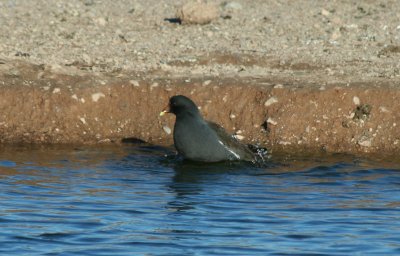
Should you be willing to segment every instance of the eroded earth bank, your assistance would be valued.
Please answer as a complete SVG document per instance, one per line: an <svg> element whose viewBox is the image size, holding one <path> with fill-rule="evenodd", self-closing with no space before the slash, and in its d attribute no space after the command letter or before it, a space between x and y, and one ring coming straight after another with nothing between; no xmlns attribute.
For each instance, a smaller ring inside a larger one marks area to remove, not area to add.
<svg viewBox="0 0 400 256"><path fill-rule="evenodd" d="M241 140L251 143L258 143L273 150L285 150L360 153L398 153L400 148L400 91L386 82L370 84L363 83L345 84L338 83L323 85L317 83L311 84L304 81L274 78L225 78L217 77L195 78L191 77L175 78L159 77L151 78L134 74L94 74L80 71L73 74L58 73L42 65L35 65L24 62L9 62L3 61L0 65L1 70L0 119L0 137L2 143L107 143L127 141L133 138L160 145L172 145L173 115L160 117L159 113L166 105L170 96L177 94L183 94L192 98L198 105L206 118L218 123Z"/></svg>

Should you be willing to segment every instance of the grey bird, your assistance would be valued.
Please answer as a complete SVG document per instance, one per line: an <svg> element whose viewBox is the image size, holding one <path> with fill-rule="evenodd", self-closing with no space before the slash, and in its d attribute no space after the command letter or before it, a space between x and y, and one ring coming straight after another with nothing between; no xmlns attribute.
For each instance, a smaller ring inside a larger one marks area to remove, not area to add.
<svg viewBox="0 0 400 256"><path fill-rule="evenodd" d="M173 134L175 147L179 154L185 159L194 161L207 162L234 161L255 161L256 155L245 145L241 143L229 134L218 124L204 120L195 103L187 97L182 95L177 95L170 98L168 107L160 113L161 116L167 113L173 113L176 117Z"/></svg>

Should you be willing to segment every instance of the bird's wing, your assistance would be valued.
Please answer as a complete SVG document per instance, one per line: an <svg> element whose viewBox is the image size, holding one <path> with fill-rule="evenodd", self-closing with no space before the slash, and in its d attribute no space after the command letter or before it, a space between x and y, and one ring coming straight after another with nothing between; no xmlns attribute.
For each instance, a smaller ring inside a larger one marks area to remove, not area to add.
<svg viewBox="0 0 400 256"><path fill-rule="evenodd" d="M234 148L240 150L240 151L246 158L251 159L254 157L253 152L245 145L241 143L233 136L227 133L224 128L217 124L213 122L207 121L207 123L212 130L214 130L219 138L224 144L226 146L229 148Z"/></svg>
<svg viewBox="0 0 400 256"><path fill-rule="evenodd" d="M211 128L217 133L218 137L219 137L224 140L228 140L228 138L230 138L234 139L234 137L226 132L226 131L223 127L216 123L209 121L207 121L207 123L209 126Z"/></svg>

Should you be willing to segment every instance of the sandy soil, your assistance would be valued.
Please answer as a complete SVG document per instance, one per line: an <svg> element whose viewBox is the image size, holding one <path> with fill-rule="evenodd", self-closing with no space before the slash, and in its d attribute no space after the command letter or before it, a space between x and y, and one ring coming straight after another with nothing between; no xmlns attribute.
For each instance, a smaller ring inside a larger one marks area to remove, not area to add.
<svg viewBox="0 0 400 256"><path fill-rule="evenodd" d="M180 93L190 96L199 104L206 117L221 124L247 142L257 142L274 149L319 150L333 152L398 154L400 150L399 96L400 92L400 1L288 1L264 0L210 1L218 7L219 14L211 23L203 25L174 23L178 8L188 1L134 1L58 0L49 2L44 0L24 1L11 0L0 2L0 140L4 143L26 142L33 143L106 143L132 137L159 144L171 144L171 135L166 133L173 124L173 117L159 118L157 114L166 103L169 96Z"/></svg>

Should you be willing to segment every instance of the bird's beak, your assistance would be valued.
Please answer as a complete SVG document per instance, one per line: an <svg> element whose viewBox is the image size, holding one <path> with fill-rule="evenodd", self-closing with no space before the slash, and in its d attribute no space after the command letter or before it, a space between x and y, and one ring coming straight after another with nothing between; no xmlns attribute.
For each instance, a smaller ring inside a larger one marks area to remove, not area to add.
<svg viewBox="0 0 400 256"><path fill-rule="evenodd" d="M159 116L163 116L167 113L170 113L170 106L169 105L165 107L163 111L160 112Z"/></svg>

